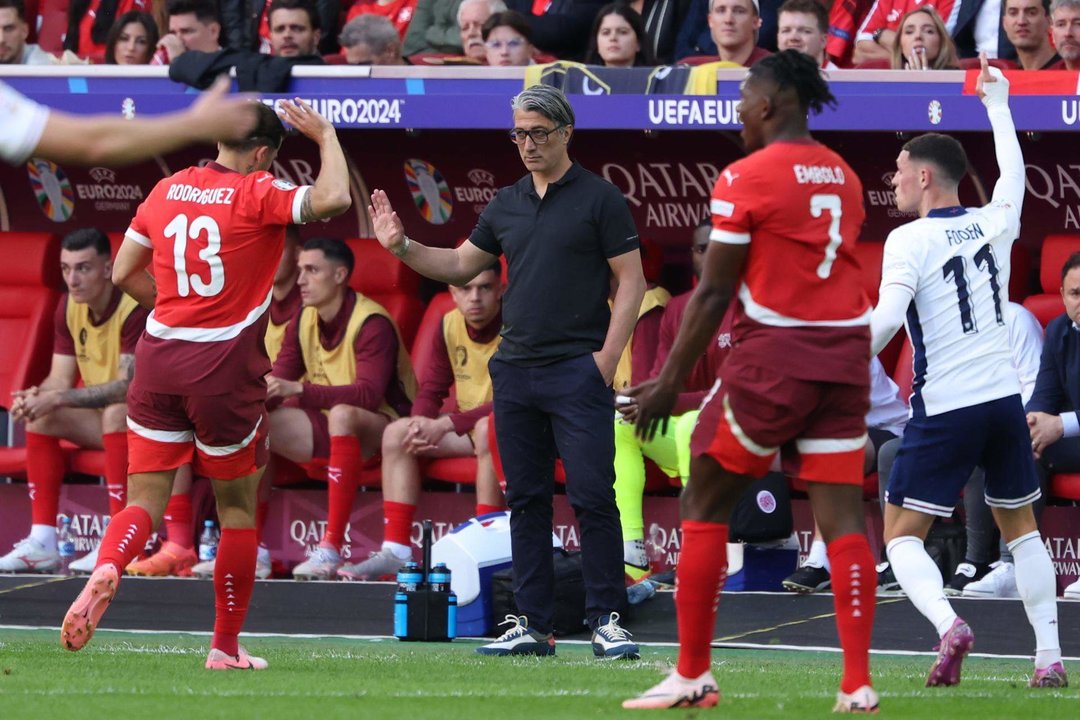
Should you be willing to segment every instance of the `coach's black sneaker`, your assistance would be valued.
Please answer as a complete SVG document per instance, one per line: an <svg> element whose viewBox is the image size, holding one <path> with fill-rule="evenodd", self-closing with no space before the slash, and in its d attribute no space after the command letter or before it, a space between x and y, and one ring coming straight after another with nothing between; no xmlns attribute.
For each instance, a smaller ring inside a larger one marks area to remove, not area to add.
<svg viewBox="0 0 1080 720"><path fill-rule="evenodd" d="M990 564L976 563L966 561L958 565L953 576L950 580L944 587L944 593L948 596L961 596L963 589L969 584L981 580L991 569Z"/></svg>
<svg viewBox="0 0 1080 720"><path fill-rule="evenodd" d="M890 565L887 561L876 565L877 577L877 592L894 592L902 590Z"/></svg>
<svg viewBox="0 0 1080 720"><path fill-rule="evenodd" d="M504 621L499 624L512 626L493 642L475 649L480 654L501 656L516 655L526 655L551 656L555 655L555 642L552 634L545 635L536 631L529 629L527 616L507 615Z"/></svg>
<svg viewBox="0 0 1080 720"><path fill-rule="evenodd" d="M809 594L821 591L829 587L831 583L830 573L823 567L804 565L781 582L785 590L802 594Z"/></svg>

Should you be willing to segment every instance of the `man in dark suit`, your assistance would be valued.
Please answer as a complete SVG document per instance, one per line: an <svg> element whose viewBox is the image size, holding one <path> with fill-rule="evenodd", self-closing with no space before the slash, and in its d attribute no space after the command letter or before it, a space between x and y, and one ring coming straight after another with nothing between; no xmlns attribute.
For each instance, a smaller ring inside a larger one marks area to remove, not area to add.
<svg viewBox="0 0 1080 720"><path fill-rule="evenodd" d="M1034 392L1026 408L1033 449L1043 469L1049 473L1080 472L1080 424L1077 413L1080 408L1080 251L1069 256L1063 267L1061 292L1066 312L1051 321L1047 328L1043 352ZM1065 588L1065 597L1080 599L1080 580Z"/></svg>
<svg viewBox="0 0 1080 720"><path fill-rule="evenodd" d="M1016 50L1002 28L1002 17L1003 1L996 12L984 12L985 0L957 0L960 6L952 34L960 58L973 58L978 56L980 50L987 50L988 56L1015 61L1017 56ZM993 52L994 48L977 45L978 39L983 35L996 37L996 56Z"/></svg>

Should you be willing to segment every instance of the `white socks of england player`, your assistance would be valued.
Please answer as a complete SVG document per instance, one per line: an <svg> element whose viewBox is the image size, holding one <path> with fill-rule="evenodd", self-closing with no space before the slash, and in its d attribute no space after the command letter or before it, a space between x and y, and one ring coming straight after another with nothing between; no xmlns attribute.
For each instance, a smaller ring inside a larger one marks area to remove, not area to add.
<svg viewBox="0 0 1080 720"><path fill-rule="evenodd" d="M935 626L939 637L943 637L957 617L944 593L944 584L940 570L927 553L922 539L914 536L901 536L893 539L887 546L886 551L892 569L899 584L917 609Z"/></svg>
<svg viewBox="0 0 1080 720"><path fill-rule="evenodd" d="M1008 543L1009 550L1013 553L1016 582L1027 616L1036 636L1036 667L1043 668L1061 660L1056 599L1056 577L1052 562L1037 529Z"/></svg>

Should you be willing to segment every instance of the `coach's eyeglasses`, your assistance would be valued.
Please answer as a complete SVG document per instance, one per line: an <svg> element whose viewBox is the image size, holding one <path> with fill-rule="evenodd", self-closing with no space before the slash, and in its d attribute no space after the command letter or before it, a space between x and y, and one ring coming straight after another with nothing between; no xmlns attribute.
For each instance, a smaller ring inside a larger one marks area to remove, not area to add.
<svg viewBox="0 0 1080 720"><path fill-rule="evenodd" d="M525 143L527 138L531 138L536 145L542 145L547 143L550 135L566 127L566 124L561 124L549 130L542 128L536 128L531 130L527 130L520 128L516 128L509 131L509 137L513 143L520 145Z"/></svg>

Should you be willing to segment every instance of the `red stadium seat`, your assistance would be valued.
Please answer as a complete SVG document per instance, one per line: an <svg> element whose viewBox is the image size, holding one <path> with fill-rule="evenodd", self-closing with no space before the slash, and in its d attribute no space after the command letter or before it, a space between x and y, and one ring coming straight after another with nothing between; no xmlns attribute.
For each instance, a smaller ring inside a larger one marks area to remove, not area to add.
<svg viewBox="0 0 1080 720"><path fill-rule="evenodd" d="M345 241L354 252L356 263L355 269L349 283L353 289L380 303L394 319L407 346L411 346L425 308L420 298L420 276L386 250L373 238L358 238Z"/></svg>
<svg viewBox="0 0 1080 720"><path fill-rule="evenodd" d="M1009 297L1011 301L1021 303L1028 295L1030 289L1029 285L1031 272L1031 264L1032 258L1030 249L1019 242L1013 242L1010 261L1011 270L1009 288Z"/></svg>
<svg viewBox="0 0 1080 720"><path fill-rule="evenodd" d="M900 397L907 403L911 392L913 380L913 369L912 365L913 355L913 348L909 339L905 338L897 359L897 363L892 375L894 382L898 385Z"/></svg>
<svg viewBox="0 0 1080 720"><path fill-rule="evenodd" d="M1015 63L1008 60L999 58L992 58L988 60L988 65L1004 70L1015 70L1019 68ZM973 58L959 58L960 69L980 69L981 65L979 57Z"/></svg>
<svg viewBox="0 0 1080 720"><path fill-rule="evenodd" d="M1023 302L1023 306L1033 313L1045 330L1050 321L1064 312L1064 306L1060 294L1038 294L1027 297Z"/></svg>
<svg viewBox="0 0 1080 720"><path fill-rule="evenodd" d="M431 461L423 468L423 473L426 478L457 484L468 485L475 485L475 480L477 469L477 461L475 457L438 458Z"/></svg>
<svg viewBox="0 0 1080 720"><path fill-rule="evenodd" d="M63 52L63 41L68 25L68 7L71 0L41 0L33 16L28 11L27 18L32 31L40 17L40 25L37 29L37 35L36 40L32 38L28 41L38 43L42 49L57 55Z"/></svg>
<svg viewBox="0 0 1080 720"><path fill-rule="evenodd" d="M338 53L329 54L323 56L324 63L328 65L344 65L348 64L343 51Z"/></svg>
<svg viewBox="0 0 1080 720"><path fill-rule="evenodd" d="M103 450L74 449L70 461L70 470L73 472L92 476L103 477L105 474L105 454Z"/></svg>
<svg viewBox="0 0 1080 720"><path fill-rule="evenodd" d="M40 382L48 372L52 349L53 314L60 294L54 289L59 272L59 244L53 234L44 233L0 232L0 255L5 259L0 265L0 346L5 350L0 356L0 405L7 407L14 390L22 389Z"/></svg>
<svg viewBox="0 0 1080 720"><path fill-rule="evenodd" d="M1052 475L1050 482L1050 494L1055 497L1062 499L1073 501L1080 501L1080 473L1064 473Z"/></svg>
<svg viewBox="0 0 1080 720"><path fill-rule="evenodd" d="M1028 296L1024 301L1024 306L1032 312L1045 327L1048 322L1063 312L1064 308L1060 294L1061 280L1061 269L1067 259L1071 254L1080 250L1080 234L1053 234L1046 237L1042 243L1039 276L1042 293Z"/></svg>
<svg viewBox="0 0 1080 720"><path fill-rule="evenodd" d="M430 301L420 322L413 342L411 355L414 371L418 379L424 377L428 368L428 359L432 348L442 330L442 319L444 315L455 307L452 297L449 292L443 292L434 296Z"/></svg>

